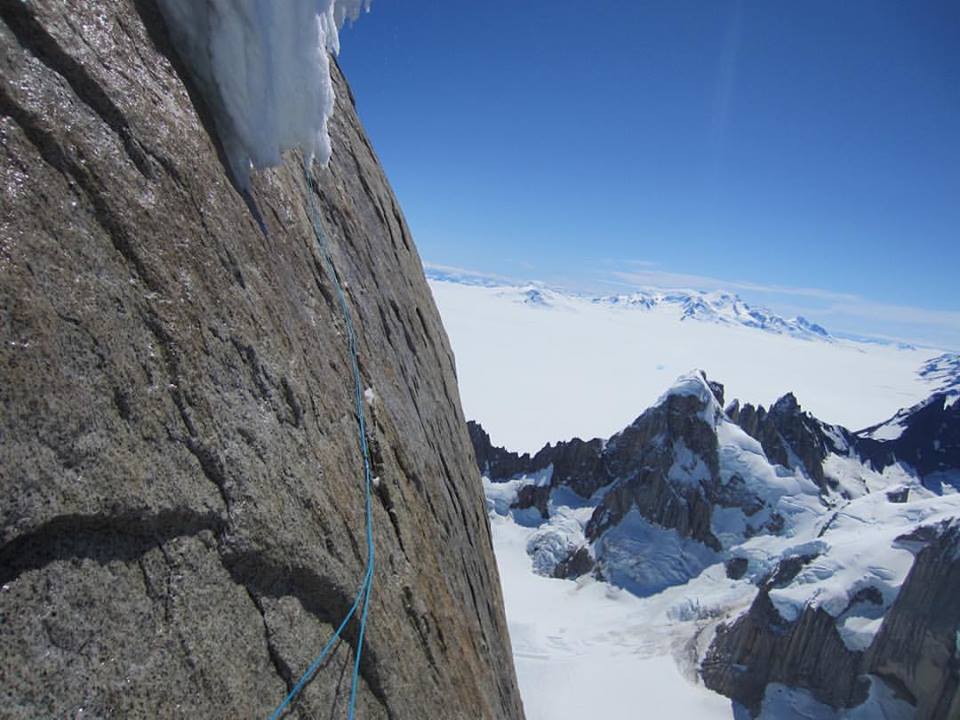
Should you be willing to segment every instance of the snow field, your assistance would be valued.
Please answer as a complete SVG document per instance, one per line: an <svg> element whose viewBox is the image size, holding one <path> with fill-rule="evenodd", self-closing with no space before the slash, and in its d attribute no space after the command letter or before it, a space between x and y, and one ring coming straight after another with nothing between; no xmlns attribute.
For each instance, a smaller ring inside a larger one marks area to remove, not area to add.
<svg viewBox="0 0 960 720"><path fill-rule="evenodd" d="M743 326L690 318L683 320L680 306L665 304L646 309L641 306L617 306L539 289L541 301L532 302L525 288L480 286L433 279L430 284L455 354L462 401L467 417L481 422L495 444L514 450L535 452L546 443L573 438L610 437L651 406L677 376L697 366L726 387L726 399L769 405L788 391L793 391L803 407L824 421L857 430L876 423L930 395L933 383L917 375L918 368L938 352L840 340L806 339Z"/></svg>

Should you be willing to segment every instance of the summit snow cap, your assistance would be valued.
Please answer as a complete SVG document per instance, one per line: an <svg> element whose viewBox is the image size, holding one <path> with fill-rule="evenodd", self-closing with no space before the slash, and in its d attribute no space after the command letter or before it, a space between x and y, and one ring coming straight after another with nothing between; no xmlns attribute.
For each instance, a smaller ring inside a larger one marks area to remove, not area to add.
<svg viewBox="0 0 960 720"><path fill-rule="evenodd" d="M160 6L177 50L212 111L233 178L242 189L248 188L251 167L263 168L280 164L283 151L301 149L308 158L326 164L332 151L326 123L333 112L335 99L330 72L329 53L339 53L339 28L369 8L369 0L160 0Z"/></svg>
<svg viewBox="0 0 960 720"><path fill-rule="evenodd" d="M714 425L722 414L722 407L724 390L722 384L710 381L707 377L705 371L697 369L684 374L678 377L670 388L659 397L654 406L659 406L663 404L672 396L694 396L698 398L703 406L702 417L707 424Z"/></svg>

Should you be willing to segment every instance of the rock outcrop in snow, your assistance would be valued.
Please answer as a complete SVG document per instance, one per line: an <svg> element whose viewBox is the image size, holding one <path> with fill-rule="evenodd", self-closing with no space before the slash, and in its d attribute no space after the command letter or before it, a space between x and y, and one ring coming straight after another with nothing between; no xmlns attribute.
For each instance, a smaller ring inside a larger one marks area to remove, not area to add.
<svg viewBox="0 0 960 720"><path fill-rule="evenodd" d="M767 586L763 586L748 611L729 626L720 626L701 667L702 678L708 687L736 700L755 712L759 710L769 685L775 683L806 689L818 700L835 708L861 704L867 697L868 680L861 676L862 652L848 649L839 634L834 617L821 608L806 608L799 617L789 622L784 619L770 600Z"/></svg>
<svg viewBox="0 0 960 720"><path fill-rule="evenodd" d="M885 422L861 431L856 439L856 449L875 469L880 471L896 463L905 463L916 470L931 489L938 490L944 483L960 486L960 477L956 472L960 465L960 397L941 392L910 408L902 410Z"/></svg>
<svg viewBox="0 0 960 720"><path fill-rule="evenodd" d="M742 406L735 400L727 409L727 415L751 436L760 442L767 457L774 464L801 470L816 482L823 491L838 489L838 481L825 472L823 463L831 453L847 454L854 439L844 428L825 424L803 411L794 395L789 392L778 400L767 410L762 406L755 407L747 402Z"/></svg>
<svg viewBox="0 0 960 720"><path fill-rule="evenodd" d="M919 371L919 375L936 386L937 391L954 396L960 395L960 354L954 353L945 353L926 361Z"/></svg>
<svg viewBox="0 0 960 720"><path fill-rule="evenodd" d="M727 626L721 626L703 662L701 671L707 686L733 698L755 711L760 708L767 686L773 682L806 689L822 702L835 707L857 706L867 698L871 675L888 684L895 692L915 706L917 720L952 720L960 710L960 679L957 634L960 623L960 605L955 601L960 591L960 519L956 518L922 526L893 540L917 554L892 603L887 592L866 584L847 596L848 605L838 613L811 602L802 607L797 616L785 619L771 598L771 589L788 588L804 566L815 572L817 556L807 556L787 580L778 577L780 570L764 582L748 611ZM876 630L868 644L855 644L842 634L850 620L843 618L857 606L874 611Z"/></svg>
<svg viewBox="0 0 960 720"><path fill-rule="evenodd" d="M260 210L263 230L233 186L217 152L217 134L174 49L154 1L0 2L0 666L3 718L266 718L330 636L355 596L365 568L363 485L344 324L310 224L308 194L313 192L356 327L362 381L369 387L368 428L377 486L372 508L377 564L360 675L357 718L522 718L481 486L462 416L452 355L408 228L353 107L347 83L331 63L337 105L329 126L334 150L327 168L313 167L317 188L306 186L299 153L250 179L250 196ZM357 631L350 628L289 717L344 717Z"/></svg>
<svg viewBox="0 0 960 720"><path fill-rule="evenodd" d="M942 394L898 416L908 440L877 440L875 429L858 434L817 420L789 393L768 409L734 401L722 411L723 388L697 372L681 378L655 405L610 440L551 444L533 456L519 456L492 446L480 426L470 428L482 470L510 472L509 511L501 499L498 512L510 512L518 523L536 526L527 548L537 572L558 577L589 573L644 597L687 583L690 602L700 608L700 590L741 599L742 607L704 598L703 623L695 641L704 683L754 712L776 703L777 688L803 689L816 701L839 709L880 702L892 692L911 703L922 720L947 720L957 708L960 658L956 604L946 599L956 588L960 566L955 527L960 521L960 496L955 487L960 467L954 453L955 406ZM726 576L723 589L708 590Z"/></svg>
<svg viewBox="0 0 960 720"><path fill-rule="evenodd" d="M533 475L550 467L552 485L568 485L581 496L588 497L608 480L601 462L605 444L599 439L584 441L578 439L546 446L533 456L526 453L521 455L492 445L489 436L479 424L468 420L468 429L481 471L485 476L492 478L508 478L520 475Z"/></svg>

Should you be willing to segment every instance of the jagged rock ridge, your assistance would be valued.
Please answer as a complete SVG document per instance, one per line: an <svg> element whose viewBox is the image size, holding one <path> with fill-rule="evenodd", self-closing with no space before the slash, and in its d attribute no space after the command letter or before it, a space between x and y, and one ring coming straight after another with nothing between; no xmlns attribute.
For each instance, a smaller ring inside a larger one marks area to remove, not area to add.
<svg viewBox="0 0 960 720"><path fill-rule="evenodd" d="M353 599L365 564L363 497L344 328L311 231L300 157L256 175L245 198L230 184L202 98L189 85L153 0L110 0L96 3L8 2L0 6L0 369L0 664L4 669L3 717L223 717L266 717L320 648ZM357 711L361 718L522 718L479 479L461 413L452 356L404 219L356 115L346 82L336 70L337 108L330 126L334 150L329 167L316 169L322 218L357 328L377 488L373 512L378 556ZM355 630L351 629L292 712L293 717L335 717L344 711Z"/></svg>
<svg viewBox="0 0 960 720"><path fill-rule="evenodd" d="M480 425L469 426L482 472L513 486L515 521L539 526L526 547L538 572L566 578L591 573L644 596L689 581L714 563L724 562L727 577L753 587L752 601L721 623L702 627L714 636L701 660L704 683L757 713L772 682L804 689L818 701L840 708L860 705L878 681L915 706L918 719L951 719L960 701L955 604L944 599L956 591L960 560L956 543L960 504L953 488L960 478L949 440L960 427L952 402L941 395L896 416L900 435L885 440L818 421L789 393L768 409L734 401L722 411L723 387L698 373L686 376L629 427L609 439L548 445L532 457L495 448ZM591 510L579 533L570 521ZM721 605L706 614L724 614Z"/></svg>
<svg viewBox="0 0 960 720"><path fill-rule="evenodd" d="M939 391L926 400L910 408L902 410L889 420L861 431L857 436L856 449L874 468L881 470L898 462L906 462L924 477L929 479L928 484L938 484L937 473L949 471L960 467L960 400L954 395Z"/></svg>

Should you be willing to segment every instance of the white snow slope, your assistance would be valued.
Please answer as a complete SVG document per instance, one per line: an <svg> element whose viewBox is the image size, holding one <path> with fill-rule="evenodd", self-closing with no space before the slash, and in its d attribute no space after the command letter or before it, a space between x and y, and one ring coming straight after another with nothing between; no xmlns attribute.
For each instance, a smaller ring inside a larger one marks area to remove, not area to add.
<svg viewBox="0 0 960 720"><path fill-rule="evenodd" d="M708 690L696 681L695 653L706 648L698 639L722 620L728 620L747 608L756 590L745 581L727 580L722 563L714 565L689 582L642 599L614 586L585 577L575 581L543 577L533 573L525 547L534 530L517 523L512 517L491 513L491 524L518 678L528 720L566 720L667 717L671 720L746 720L750 714L727 698ZM870 700L853 710L838 712L815 701L806 691L769 686L760 720L868 720L874 718L905 720L912 718L912 708L894 699L884 684L875 682Z"/></svg>
<svg viewBox="0 0 960 720"><path fill-rule="evenodd" d="M456 356L461 395L466 415L482 424L495 444L519 451L537 451L544 443L576 438L607 437L624 427L654 402L675 377L697 366L726 385L726 397L768 405L789 390L819 419L858 431L928 397L935 383L918 375L919 367L939 352L836 339L805 328L801 321L784 321L767 312L757 321L729 295L680 294L636 295L618 299L575 296L536 286L485 286L432 278L430 284Z"/></svg>

